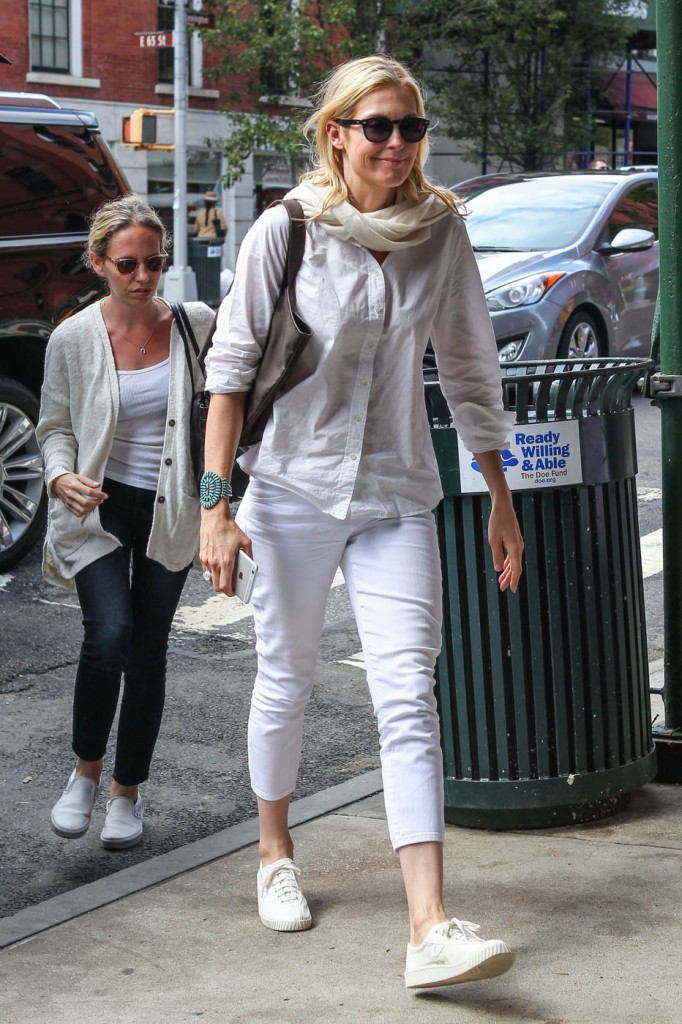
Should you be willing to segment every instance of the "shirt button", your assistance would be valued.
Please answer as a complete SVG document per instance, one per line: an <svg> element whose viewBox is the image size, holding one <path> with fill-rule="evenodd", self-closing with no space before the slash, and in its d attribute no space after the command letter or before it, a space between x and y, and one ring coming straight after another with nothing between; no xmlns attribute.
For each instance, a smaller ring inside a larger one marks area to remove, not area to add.
<svg viewBox="0 0 682 1024"><path fill-rule="evenodd" d="M359 423L362 422L363 418L361 415L355 415L354 420Z"/></svg>
<svg viewBox="0 0 682 1024"><path fill-rule="evenodd" d="M351 454L350 458L351 458L352 461L356 461L357 459L357 454Z"/></svg>
<svg viewBox="0 0 682 1024"><path fill-rule="evenodd" d="M362 380L361 378L360 384L364 387L366 387L368 384L368 380L363 378Z"/></svg>
<svg viewBox="0 0 682 1024"><path fill-rule="evenodd" d="M373 351L376 347L376 343L374 342L370 342L368 345L368 349L371 351Z"/></svg>
<svg viewBox="0 0 682 1024"><path fill-rule="evenodd" d="M168 466L172 465L172 459L170 458L166 458L165 460L165 464Z"/></svg>
<svg viewBox="0 0 682 1024"><path fill-rule="evenodd" d="M165 498L163 495L159 495L157 499L158 503L161 504L165 502Z"/></svg>
<svg viewBox="0 0 682 1024"><path fill-rule="evenodd" d="M378 313L382 312L383 308L384 308L382 304L378 303L379 304L376 304L374 308L376 313Z"/></svg>
<svg viewBox="0 0 682 1024"><path fill-rule="evenodd" d="M176 423L175 419L170 419L168 422L169 426L173 427Z"/></svg>

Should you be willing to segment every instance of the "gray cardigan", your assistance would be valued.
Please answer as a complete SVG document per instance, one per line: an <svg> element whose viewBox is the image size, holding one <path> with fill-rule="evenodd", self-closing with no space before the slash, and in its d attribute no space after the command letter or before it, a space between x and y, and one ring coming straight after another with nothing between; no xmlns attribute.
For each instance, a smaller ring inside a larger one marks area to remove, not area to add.
<svg viewBox="0 0 682 1024"><path fill-rule="evenodd" d="M55 329L48 344L37 436L43 454L48 491L55 478L66 472L77 472L101 483L114 437L119 407L119 385L112 351L99 301L74 315ZM197 552L200 520L197 483L192 472L189 443L189 414L192 390L183 343L174 320L171 330L169 395L160 473L147 556L175 572L190 564ZM55 585L74 589L73 577L84 567L119 546L119 540L102 528L98 507L82 518L73 515L58 498L50 498L43 561L44 578ZM199 347L203 344L215 314L206 304L198 302L185 304ZM198 366L193 367L197 388L203 380Z"/></svg>

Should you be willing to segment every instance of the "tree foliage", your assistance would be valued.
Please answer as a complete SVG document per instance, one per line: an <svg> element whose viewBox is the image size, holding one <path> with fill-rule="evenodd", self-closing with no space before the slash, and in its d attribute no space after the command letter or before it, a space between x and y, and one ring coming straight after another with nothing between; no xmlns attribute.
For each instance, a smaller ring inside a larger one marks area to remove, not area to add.
<svg viewBox="0 0 682 1024"><path fill-rule="evenodd" d="M222 142L227 162L226 185L231 185L243 175L246 161L253 151L264 149L296 156L302 153L301 124L310 108L309 98L317 91L321 81L331 68L359 53L374 51L381 18L381 5L355 0L223 0L212 5L216 27L201 33L216 62L207 73L207 77L223 79L237 76L241 89L228 96L230 137Z"/></svg>
<svg viewBox="0 0 682 1024"><path fill-rule="evenodd" d="M590 121L585 102L587 88L594 88L594 70L614 56L619 63L635 26L626 16L630 0L481 0L469 3L436 2L424 24L422 52L431 65L425 76L432 93L431 107L441 120L441 131L464 144L464 155L471 160L495 165L495 169L541 169L551 165L567 150L582 147L589 139Z"/></svg>

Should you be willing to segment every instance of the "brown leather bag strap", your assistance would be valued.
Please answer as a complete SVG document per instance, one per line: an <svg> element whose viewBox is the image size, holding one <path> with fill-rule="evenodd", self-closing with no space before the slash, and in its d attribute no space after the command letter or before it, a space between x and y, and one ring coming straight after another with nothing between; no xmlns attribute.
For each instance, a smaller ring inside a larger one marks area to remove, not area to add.
<svg viewBox="0 0 682 1024"><path fill-rule="evenodd" d="M305 219L302 205L298 200L290 199L283 199L272 203L271 206L284 205L290 220L290 229L287 252L287 258L281 292L287 285L293 287L304 253L306 236L305 229Z"/></svg>

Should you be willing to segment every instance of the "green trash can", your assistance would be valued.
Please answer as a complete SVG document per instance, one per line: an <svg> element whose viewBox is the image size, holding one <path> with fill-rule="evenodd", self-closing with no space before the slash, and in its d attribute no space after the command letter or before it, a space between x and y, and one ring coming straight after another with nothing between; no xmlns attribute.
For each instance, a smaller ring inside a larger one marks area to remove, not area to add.
<svg viewBox="0 0 682 1024"><path fill-rule="evenodd" d="M549 827L600 818L624 806L633 790L655 777L656 763L652 737L646 636L636 486L636 445L632 394L638 381L652 366L651 361L625 358L518 363L502 367L505 407L516 412L516 425L503 459L525 543L524 574L517 595L500 594L486 537L490 500L474 461L459 442L437 382L425 382L426 398L445 497L436 511L443 569L444 613L443 646L437 665L437 686L445 768L445 817L451 824L499 829Z"/></svg>
<svg viewBox="0 0 682 1024"><path fill-rule="evenodd" d="M197 288L197 298L216 308L221 302L220 283L222 245L218 240L190 238L188 242L188 264L194 270Z"/></svg>

